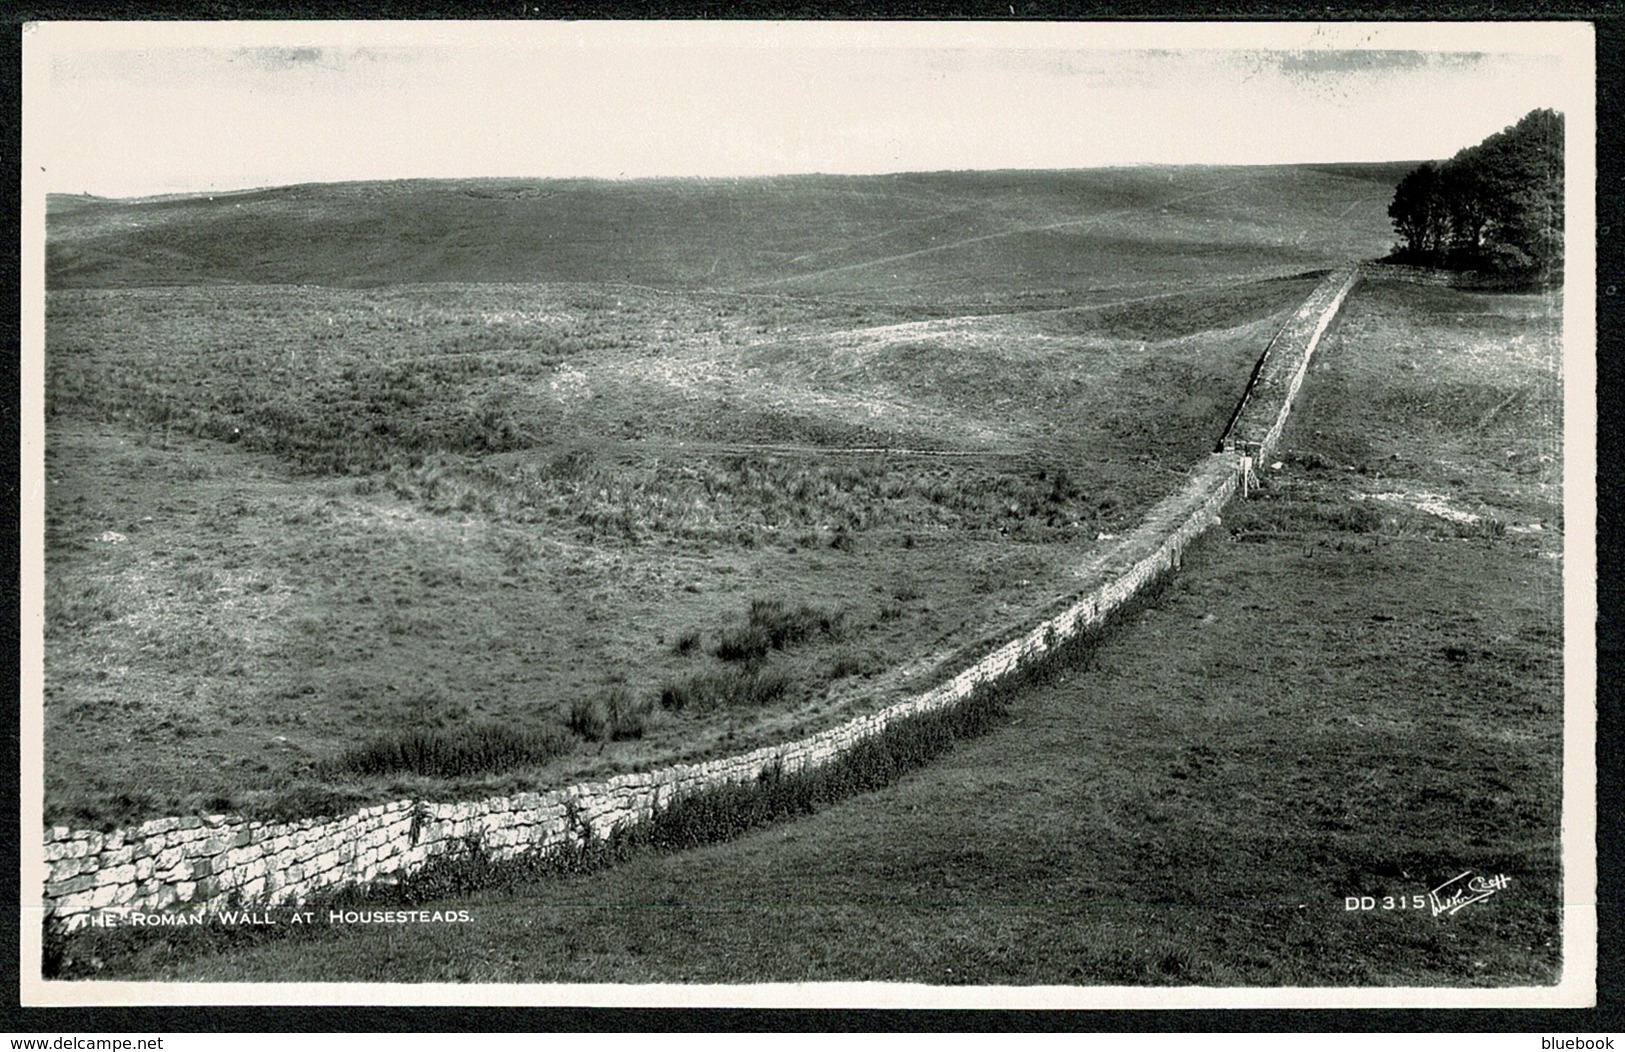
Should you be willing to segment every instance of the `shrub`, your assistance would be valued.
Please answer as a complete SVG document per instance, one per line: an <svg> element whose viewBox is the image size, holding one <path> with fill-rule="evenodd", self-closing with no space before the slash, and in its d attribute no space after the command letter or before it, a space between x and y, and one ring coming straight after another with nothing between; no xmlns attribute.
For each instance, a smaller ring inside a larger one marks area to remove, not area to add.
<svg viewBox="0 0 1625 1052"><path fill-rule="evenodd" d="M628 691L619 688L610 692L605 700L606 717L611 740L618 741L641 738L646 731L654 708L652 700L647 698L637 699Z"/></svg>
<svg viewBox="0 0 1625 1052"><path fill-rule="evenodd" d="M571 748L571 739L558 729L530 730L499 724L484 724L447 731L409 730L378 739L349 750L328 763L330 772L366 776L408 773L448 779L490 773L543 762L563 754Z"/></svg>
<svg viewBox="0 0 1625 1052"><path fill-rule="evenodd" d="M752 602L745 626L725 631L714 654L725 661L754 661L763 657L771 650L786 650L815 637L838 639L844 634L844 620L840 614L804 604L791 607L779 599L757 599Z"/></svg>
<svg viewBox="0 0 1625 1052"><path fill-rule="evenodd" d="M828 678L834 680L856 675L867 675L876 664L872 655L867 658L863 655L851 650L845 650L836 656L829 667Z"/></svg>
<svg viewBox="0 0 1625 1052"><path fill-rule="evenodd" d="M666 684L661 695L661 707L674 711L692 710L700 713L717 709L759 707L770 703L786 694L792 684L790 677L781 671L765 669L759 666L748 666L743 668L727 668L712 672L705 672Z"/></svg>
<svg viewBox="0 0 1625 1052"><path fill-rule="evenodd" d="M567 724L570 730L588 741L602 741L608 738L608 720L602 700L594 697L578 697L572 702Z"/></svg>
<svg viewBox="0 0 1625 1052"><path fill-rule="evenodd" d="M590 741L618 741L641 738L646 731L653 711L653 702L647 699L639 700L624 688L618 687L599 697L578 699L572 704L568 725L573 732Z"/></svg>
<svg viewBox="0 0 1625 1052"><path fill-rule="evenodd" d="M673 647L673 652L680 655L685 655L694 651L698 648L700 640L700 633L696 630L689 630L679 637Z"/></svg>

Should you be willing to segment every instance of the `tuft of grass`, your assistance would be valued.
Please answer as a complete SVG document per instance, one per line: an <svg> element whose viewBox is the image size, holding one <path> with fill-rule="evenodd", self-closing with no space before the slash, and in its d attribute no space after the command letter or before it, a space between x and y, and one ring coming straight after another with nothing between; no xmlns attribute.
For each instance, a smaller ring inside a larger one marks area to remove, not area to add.
<svg viewBox="0 0 1625 1052"><path fill-rule="evenodd" d="M164 804L149 791L131 787L103 798L87 798L71 797L64 800L49 816L53 822L79 828L97 829L104 832L143 821L162 808Z"/></svg>
<svg viewBox="0 0 1625 1052"><path fill-rule="evenodd" d="M765 657L770 650L786 650L815 638L840 639L846 631L842 614L803 604L792 606L779 599L756 599L750 606L745 625L724 632L715 651L716 656L726 661L755 661Z"/></svg>
<svg viewBox="0 0 1625 1052"><path fill-rule="evenodd" d="M578 698L572 704L568 720L569 729L590 742L619 741L641 738L647 730L655 706L650 699L637 699L624 687L616 687L603 695L589 698Z"/></svg>
<svg viewBox="0 0 1625 1052"><path fill-rule="evenodd" d="M572 732L589 741L602 741L608 738L608 721L604 705L601 698L581 696L573 700L567 720L567 725Z"/></svg>
<svg viewBox="0 0 1625 1052"><path fill-rule="evenodd" d="M794 684L791 677L783 672L752 664L700 673L668 683L662 690L660 704L665 709L673 711L707 712L722 709L745 709L762 707L784 696Z"/></svg>
<svg viewBox="0 0 1625 1052"><path fill-rule="evenodd" d="M505 724L484 724L448 730L410 730L378 738L343 753L325 765L329 775L377 776L408 773L441 778L455 778L487 774L545 762L569 751L573 740L556 728L537 730L516 728Z"/></svg>
<svg viewBox="0 0 1625 1052"><path fill-rule="evenodd" d="M883 661L877 660L872 654L865 655L853 650L842 650L829 665L828 677L831 681L857 675L867 675L883 666Z"/></svg>
<svg viewBox="0 0 1625 1052"><path fill-rule="evenodd" d="M270 822L286 822L311 818L331 818L351 813L371 802L365 794L354 791L307 783L297 783L274 793L250 795L239 805L211 808L220 812L237 811L247 818Z"/></svg>

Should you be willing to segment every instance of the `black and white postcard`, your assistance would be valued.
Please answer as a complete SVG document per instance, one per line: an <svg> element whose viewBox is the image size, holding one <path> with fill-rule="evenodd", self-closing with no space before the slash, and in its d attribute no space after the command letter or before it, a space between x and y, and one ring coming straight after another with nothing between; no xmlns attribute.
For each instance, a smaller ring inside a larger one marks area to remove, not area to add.
<svg viewBox="0 0 1625 1052"><path fill-rule="evenodd" d="M441 1004L942 1007L1587 1006L1596 1000L1594 123L1593 29L1585 23L538 22L35 23L24 28L23 993L24 1004Z"/></svg>

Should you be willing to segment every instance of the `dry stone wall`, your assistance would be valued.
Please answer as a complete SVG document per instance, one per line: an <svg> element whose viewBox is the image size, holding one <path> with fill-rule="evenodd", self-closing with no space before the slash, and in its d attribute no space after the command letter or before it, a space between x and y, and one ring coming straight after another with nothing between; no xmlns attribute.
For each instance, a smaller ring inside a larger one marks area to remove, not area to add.
<svg viewBox="0 0 1625 1052"><path fill-rule="evenodd" d="M1273 454L1307 370L1312 353L1360 276L1360 267L1350 265L1333 271L1315 290L1271 342L1252 386L1249 403L1233 426L1227 447L1262 461Z"/></svg>
<svg viewBox="0 0 1625 1052"><path fill-rule="evenodd" d="M494 859L559 849L646 819L676 798L731 783L748 783L774 767L790 773L818 768L900 720L956 704L975 689L1103 620L1160 575L1179 567L1184 550L1217 519L1242 478L1242 454L1233 449L1208 456L1181 489L1153 507L1138 527L1078 570L1085 591L1068 608L990 653L937 687L836 727L786 743L739 755L536 793L441 804L404 800L367 808L343 817L275 823L224 815L164 818L107 833L55 827L45 830L43 905L58 926L71 930L103 909L207 911L229 905L298 905L321 893L414 871L429 861L477 843ZM1315 345L1359 275L1349 266L1324 281L1273 342L1234 432L1264 449L1273 449Z"/></svg>

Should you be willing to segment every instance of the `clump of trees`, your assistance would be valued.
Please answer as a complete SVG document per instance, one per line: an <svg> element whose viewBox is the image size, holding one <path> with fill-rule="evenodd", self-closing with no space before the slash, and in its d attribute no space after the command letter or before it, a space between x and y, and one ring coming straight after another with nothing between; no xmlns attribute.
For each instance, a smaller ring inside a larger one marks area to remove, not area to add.
<svg viewBox="0 0 1625 1052"><path fill-rule="evenodd" d="M1563 114L1546 108L1530 112L1516 124L1441 163L1426 162L1402 177L1388 211L1400 241L1389 258L1392 262L1547 278L1558 276L1562 269L1564 216L1563 202L1564 142Z"/></svg>

